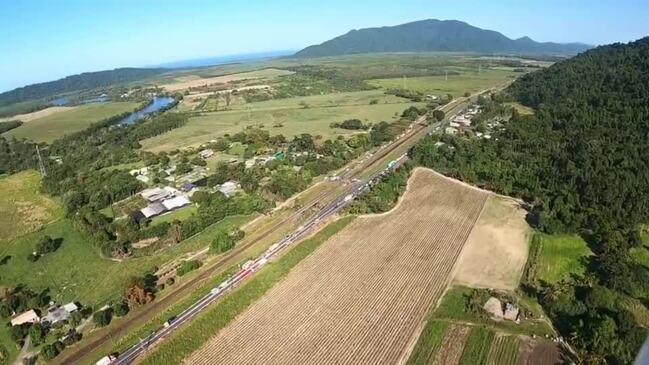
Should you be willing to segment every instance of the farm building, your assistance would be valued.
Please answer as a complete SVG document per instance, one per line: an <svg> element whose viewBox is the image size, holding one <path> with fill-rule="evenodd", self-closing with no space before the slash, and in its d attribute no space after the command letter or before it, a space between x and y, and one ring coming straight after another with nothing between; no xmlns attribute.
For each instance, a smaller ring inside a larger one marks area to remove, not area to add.
<svg viewBox="0 0 649 365"><path fill-rule="evenodd" d="M40 322L40 316L32 309L18 315L11 320L11 324L12 326L16 326L28 323L32 323L31 324Z"/></svg>
<svg viewBox="0 0 649 365"><path fill-rule="evenodd" d="M238 184L233 181L229 181L224 183L217 189L227 197L229 197L233 196L236 192L238 188Z"/></svg>
<svg viewBox="0 0 649 365"><path fill-rule="evenodd" d="M158 202L153 202L155 203L150 204L146 207L140 210L140 211L145 218L149 218L155 216L156 216L166 211L165 207L162 203Z"/></svg>
<svg viewBox="0 0 649 365"><path fill-rule="evenodd" d="M144 199L150 202L156 202L164 199L169 197L171 194L170 192L164 189L156 187L156 188L147 189L143 190L140 194Z"/></svg>
<svg viewBox="0 0 649 365"><path fill-rule="evenodd" d="M199 152L199 156L203 159L206 159L214 155L214 151L210 149L205 149Z"/></svg>
<svg viewBox="0 0 649 365"><path fill-rule="evenodd" d="M179 208L190 204L191 203L187 197L183 195L179 195L170 199L165 200L161 203L165 209L166 210L171 210Z"/></svg>

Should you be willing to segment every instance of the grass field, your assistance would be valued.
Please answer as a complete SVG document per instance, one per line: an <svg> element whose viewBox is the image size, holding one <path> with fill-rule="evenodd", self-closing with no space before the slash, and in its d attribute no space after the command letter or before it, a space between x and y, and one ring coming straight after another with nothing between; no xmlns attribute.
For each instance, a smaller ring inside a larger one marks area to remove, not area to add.
<svg viewBox="0 0 649 365"><path fill-rule="evenodd" d="M486 328L480 327L473 327L470 332L465 344L463 352L460 361L461 364L466 365L484 365L487 361L494 337L494 332Z"/></svg>
<svg viewBox="0 0 649 365"><path fill-rule="evenodd" d="M439 76L428 76L408 78L397 78L379 79L371 80L370 84L384 88L403 88L424 93L424 94L445 95L449 93L456 97L461 96L466 92L472 93L513 80L515 73L503 70L484 69L479 73L475 70L464 71L460 70L461 75L448 75L448 80L445 75Z"/></svg>
<svg viewBox="0 0 649 365"><path fill-rule="evenodd" d="M130 111L137 107L140 104L132 102L109 102L83 105L76 108L29 121L17 128L10 130L2 135L5 136L28 139L41 142L50 142L71 133L79 131L87 127L91 124L115 115Z"/></svg>
<svg viewBox="0 0 649 365"><path fill-rule="evenodd" d="M193 214L197 211L197 205L189 205L191 206L184 207L173 211L163 215L157 216L151 219L151 224L154 225L166 222L172 223L175 220L179 220L181 221L187 218Z"/></svg>
<svg viewBox="0 0 649 365"><path fill-rule="evenodd" d="M399 114L410 105L422 106L420 104L407 102L407 100L384 96L379 90L372 93L364 92L293 98L246 104L251 110L238 106L233 110L205 113L190 119L186 125L166 133L143 141L142 144L144 149L155 152L172 150L181 147L199 145L227 133L232 134L242 131L246 126L262 126L272 134L282 134L289 137L303 133L309 133L327 138L354 133L347 130L330 128L331 123L353 118L358 118L365 122L392 121L395 114ZM368 105L371 99L383 100L382 104Z"/></svg>
<svg viewBox="0 0 649 365"><path fill-rule="evenodd" d="M517 102L507 102L509 103L505 103L505 105L510 106L515 109L522 115L533 115L535 111L531 108L523 105Z"/></svg>
<svg viewBox="0 0 649 365"><path fill-rule="evenodd" d="M55 200L39 193L41 178L40 174L32 169L23 172L0 178L0 213L0 247L4 246L9 241L17 237L36 230L55 220L62 218L64 213L64 208Z"/></svg>
<svg viewBox="0 0 649 365"><path fill-rule="evenodd" d="M409 365L423 365L428 364L432 356L436 354L441 345L444 338L444 335L449 325L448 323L431 320L428 320L422 332L419 337L416 345L410 355L406 364Z"/></svg>
<svg viewBox="0 0 649 365"><path fill-rule="evenodd" d="M488 365L493 365L518 364L517 360L520 346L520 339L516 336L499 336L493 341L487 362Z"/></svg>
<svg viewBox="0 0 649 365"><path fill-rule="evenodd" d="M233 293L222 300L176 333L165 343L157 348L144 359L140 364L158 364L181 363L183 359L197 349L216 332L225 326L271 288L274 284L284 278L294 266L310 254L329 238L349 224L355 218L347 217L330 224L317 234L296 246L274 263L264 268L254 277Z"/></svg>
<svg viewBox="0 0 649 365"><path fill-rule="evenodd" d="M569 278L571 274L580 275L584 274L586 267L586 258L592 254L586 243L581 237L574 235L540 235L541 248L539 258L536 264L536 278L551 283L555 283L565 279Z"/></svg>

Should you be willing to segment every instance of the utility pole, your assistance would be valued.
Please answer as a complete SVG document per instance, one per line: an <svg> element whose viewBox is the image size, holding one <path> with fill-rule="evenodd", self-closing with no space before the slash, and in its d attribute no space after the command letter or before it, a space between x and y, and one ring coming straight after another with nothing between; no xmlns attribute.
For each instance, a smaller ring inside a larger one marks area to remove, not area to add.
<svg viewBox="0 0 649 365"><path fill-rule="evenodd" d="M39 164L39 168L42 175L42 176L46 176L46 172L44 166L38 145L36 145L36 150L38 158Z"/></svg>
<svg viewBox="0 0 649 365"><path fill-rule="evenodd" d="M448 81L448 72L449 71L445 70L445 81Z"/></svg>
<svg viewBox="0 0 649 365"><path fill-rule="evenodd" d="M406 79L405 75L402 76L403 82L403 89L407 89L406 83Z"/></svg>

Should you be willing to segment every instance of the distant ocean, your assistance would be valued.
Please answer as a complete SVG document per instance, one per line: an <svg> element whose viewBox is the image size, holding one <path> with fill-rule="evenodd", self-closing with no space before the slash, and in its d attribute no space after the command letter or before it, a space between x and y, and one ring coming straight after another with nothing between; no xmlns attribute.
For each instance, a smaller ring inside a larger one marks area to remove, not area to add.
<svg viewBox="0 0 649 365"><path fill-rule="evenodd" d="M233 55L221 56L197 59L183 60L168 63L146 66L153 68L178 68L197 67L217 65L229 63L236 63L251 62L271 58L279 57L293 54L297 50L282 50L276 51L254 53Z"/></svg>

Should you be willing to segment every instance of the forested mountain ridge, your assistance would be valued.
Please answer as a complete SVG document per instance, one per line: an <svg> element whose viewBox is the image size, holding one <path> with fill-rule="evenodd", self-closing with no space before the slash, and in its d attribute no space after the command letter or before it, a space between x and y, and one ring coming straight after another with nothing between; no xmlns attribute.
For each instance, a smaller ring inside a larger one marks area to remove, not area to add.
<svg viewBox="0 0 649 365"><path fill-rule="evenodd" d="M164 72L169 70L162 68L118 68L113 70L83 73L66 77L58 80L34 84L14 89L6 92L0 93L0 106L2 106L29 100L41 99L51 97L63 93L81 90L86 90L109 86L114 84L130 82L138 80Z"/></svg>
<svg viewBox="0 0 649 365"><path fill-rule="evenodd" d="M331 56L349 54L384 52L418 52L443 51L489 53L547 54L558 55L573 55L591 47L587 45L578 43L563 44L548 42L542 43L533 41L528 36L513 40L496 31L481 29L457 20L443 20L429 19L389 27L369 28L354 30L318 45L312 45L296 53L294 57L302 58Z"/></svg>
<svg viewBox="0 0 649 365"><path fill-rule="evenodd" d="M526 281L523 286L529 294L537 297L563 336L569 340L585 363L631 364L647 334L646 323L624 303L636 301L646 308L649 301L649 268L631 256L631 250L642 246L641 231L649 221L649 37L627 44L615 44L596 48L542 70L521 77L508 88L504 96L491 96L496 103L501 97L514 99L534 108L534 116L522 116L517 113L487 140L448 135L428 137L412 151L415 161L471 183L524 199L531 205L530 220L539 230L549 233L563 232L580 234L588 243L594 255L587 258L585 274L556 283Z"/></svg>

